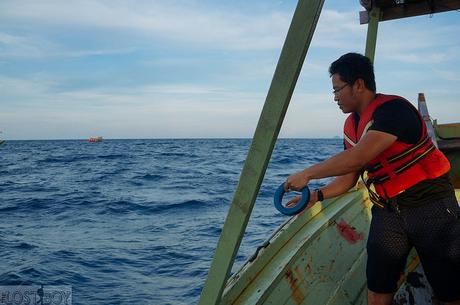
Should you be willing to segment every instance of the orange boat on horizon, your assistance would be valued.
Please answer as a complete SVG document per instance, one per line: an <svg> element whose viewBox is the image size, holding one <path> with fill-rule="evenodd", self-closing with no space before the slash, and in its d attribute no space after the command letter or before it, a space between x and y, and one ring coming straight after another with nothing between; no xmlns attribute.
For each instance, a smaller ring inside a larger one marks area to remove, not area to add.
<svg viewBox="0 0 460 305"><path fill-rule="evenodd" d="M102 136L97 136L99 137L90 137L88 141L89 142L93 143L94 142L102 142L103 138Z"/></svg>

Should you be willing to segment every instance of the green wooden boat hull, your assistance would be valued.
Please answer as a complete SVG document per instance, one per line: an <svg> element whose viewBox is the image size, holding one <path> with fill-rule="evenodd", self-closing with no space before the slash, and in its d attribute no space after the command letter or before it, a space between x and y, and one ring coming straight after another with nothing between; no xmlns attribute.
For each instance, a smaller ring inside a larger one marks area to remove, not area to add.
<svg viewBox="0 0 460 305"><path fill-rule="evenodd" d="M456 188L460 188L460 123L442 124L437 124L436 119L433 126L435 131L439 148L440 148L449 160L451 164L450 178L452 182Z"/></svg>
<svg viewBox="0 0 460 305"><path fill-rule="evenodd" d="M325 304L329 305L350 304L367 304L367 293L365 273L366 257L366 243L371 217L371 206L366 189L356 189L342 196L316 204L310 209L289 219L267 241L254 260L246 262L239 271L232 275L225 288L221 304ZM396 296L399 300L408 299L407 293L420 300L431 301L431 291L426 288L411 287L402 277L400 293ZM361 235L362 239L353 243L342 236L337 225L344 222L353 227L357 236ZM417 256L413 252L408 260L406 272L416 272L420 268ZM460 190L457 190L457 198L460 199ZM432 304L424 302L416 304Z"/></svg>

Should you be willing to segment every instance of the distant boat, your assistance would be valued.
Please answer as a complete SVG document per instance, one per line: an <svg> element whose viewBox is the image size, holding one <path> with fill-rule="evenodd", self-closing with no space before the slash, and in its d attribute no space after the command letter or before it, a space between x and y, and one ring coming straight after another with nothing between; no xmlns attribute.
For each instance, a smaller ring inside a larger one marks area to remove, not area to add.
<svg viewBox="0 0 460 305"><path fill-rule="evenodd" d="M0 145L4 144L6 141L1 139L0 140Z"/></svg>
<svg viewBox="0 0 460 305"><path fill-rule="evenodd" d="M88 141L89 142L102 142L103 138L102 136L97 136L99 137L90 137Z"/></svg>

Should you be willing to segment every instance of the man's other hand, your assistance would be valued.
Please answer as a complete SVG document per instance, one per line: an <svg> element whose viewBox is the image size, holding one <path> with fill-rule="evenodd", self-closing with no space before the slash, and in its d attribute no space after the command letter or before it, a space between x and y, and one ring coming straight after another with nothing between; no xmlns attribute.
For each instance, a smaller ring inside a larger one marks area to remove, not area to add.
<svg viewBox="0 0 460 305"><path fill-rule="evenodd" d="M310 199L306 209L310 208L312 206L318 201L317 192L312 192L310 195ZM290 200L286 205L286 207L290 208L298 204L301 199L301 196L299 195Z"/></svg>
<svg viewBox="0 0 460 305"><path fill-rule="evenodd" d="M286 181L284 185L284 188L286 192L290 191L291 190L299 191L305 187L308 183L310 179L308 177L304 172L305 171L301 171L289 176Z"/></svg>

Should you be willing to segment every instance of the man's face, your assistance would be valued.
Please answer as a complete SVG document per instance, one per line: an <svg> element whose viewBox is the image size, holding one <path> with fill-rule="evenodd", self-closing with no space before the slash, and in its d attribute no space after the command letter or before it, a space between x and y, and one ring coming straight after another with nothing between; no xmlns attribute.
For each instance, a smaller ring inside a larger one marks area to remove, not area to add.
<svg viewBox="0 0 460 305"><path fill-rule="evenodd" d="M332 75L331 80L332 78L332 84L334 92L334 101L336 101L339 107L344 113L348 113L357 111L359 103L354 94L353 90L353 86L348 84L340 79L340 75L336 73Z"/></svg>

